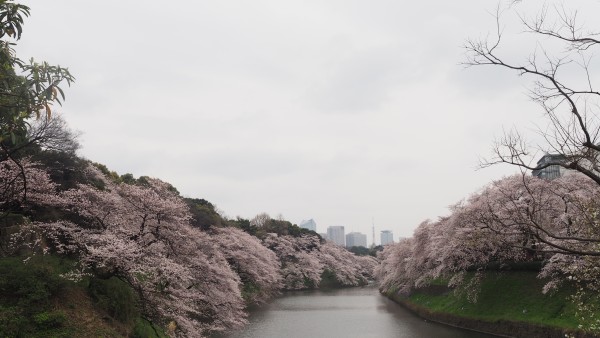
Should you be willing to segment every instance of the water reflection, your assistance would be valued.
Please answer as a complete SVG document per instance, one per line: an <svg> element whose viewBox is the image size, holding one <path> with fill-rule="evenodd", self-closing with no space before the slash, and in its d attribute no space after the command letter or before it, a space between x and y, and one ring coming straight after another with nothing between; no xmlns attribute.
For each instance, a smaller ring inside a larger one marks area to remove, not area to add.
<svg viewBox="0 0 600 338"><path fill-rule="evenodd" d="M480 338L493 336L457 329L426 321L414 315L388 299L380 295L374 286L360 288L354 288L326 291L312 291L290 292L251 312L249 325L242 330L221 336L228 338L299 338L312 337L343 338L351 337L370 338L395 337L418 338Z"/></svg>

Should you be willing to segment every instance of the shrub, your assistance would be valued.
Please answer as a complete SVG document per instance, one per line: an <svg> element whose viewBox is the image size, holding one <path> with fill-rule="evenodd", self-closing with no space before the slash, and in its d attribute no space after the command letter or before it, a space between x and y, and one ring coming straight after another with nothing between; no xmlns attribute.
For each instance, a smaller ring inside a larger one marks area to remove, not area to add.
<svg viewBox="0 0 600 338"><path fill-rule="evenodd" d="M146 320L138 318L135 323L134 331L130 334L132 338L166 338L168 337L161 329L154 326Z"/></svg>
<svg viewBox="0 0 600 338"><path fill-rule="evenodd" d="M112 317L117 320L123 323L130 323L139 316L138 301L137 297L130 286L125 282L115 277L107 279L91 278L89 285L89 292L98 305Z"/></svg>
<svg viewBox="0 0 600 338"><path fill-rule="evenodd" d="M61 311L56 311L54 312L42 312L37 314L33 316L33 321L39 329L50 329L62 327L66 320L66 315Z"/></svg>

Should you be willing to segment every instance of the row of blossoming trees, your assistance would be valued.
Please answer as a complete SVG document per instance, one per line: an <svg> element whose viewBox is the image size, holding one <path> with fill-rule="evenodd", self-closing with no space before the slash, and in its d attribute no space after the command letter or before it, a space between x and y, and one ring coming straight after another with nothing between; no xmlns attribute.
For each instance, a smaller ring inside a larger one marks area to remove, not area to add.
<svg viewBox="0 0 600 338"><path fill-rule="evenodd" d="M546 282L543 292L548 292L565 284L574 286L574 298L582 308L593 305L600 291L600 187L587 177L575 173L550 181L524 175L514 175L489 184L466 200L452 207L451 214L436 221L424 221L416 230L413 237L386 247L381 255L382 263L376 269L376 275L380 281L382 292L395 291L407 294L434 281L447 280L449 287L462 287L476 301L478 283L487 267L526 261L536 261L542 264L539 274ZM598 312L594 310L583 315L588 328L598 327Z"/></svg>
<svg viewBox="0 0 600 338"><path fill-rule="evenodd" d="M100 278L116 277L128 283L138 295L142 314L154 322L161 325L173 336L199 337L211 332L234 328L244 324L246 319L246 304L263 302L283 289L300 289L318 287L323 275L329 273L342 285L351 286L366 283L376 263L373 258L358 257L342 248L324 242L315 234L297 236L266 234L260 238L234 227L211 227L205 230L192 226L193 216L187 203L171 185L160 180L146 177L126 183L116 181L91 164L82 171L83 180L73 188L63 189L53 182L43 166L23 158L18 165L11 161L0 162L0 190L3 194L0 207L28 216L19 231L13 234L11 246L2 245L3 254L49 254L66 255L77 258L78 264L65 278L78 279L90 275Z"/></svg>

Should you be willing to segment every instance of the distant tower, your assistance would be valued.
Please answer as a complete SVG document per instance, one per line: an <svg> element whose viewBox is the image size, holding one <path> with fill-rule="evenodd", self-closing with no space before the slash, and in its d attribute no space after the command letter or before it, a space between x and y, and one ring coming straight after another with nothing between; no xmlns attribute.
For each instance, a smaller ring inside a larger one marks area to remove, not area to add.
<svg viewBox="0 0 600 338"><path fill-rule="evenodd" d="M374 217L372 220L372 247L375 247L376 246L375 241L375 232L374 221Z"/></svg>

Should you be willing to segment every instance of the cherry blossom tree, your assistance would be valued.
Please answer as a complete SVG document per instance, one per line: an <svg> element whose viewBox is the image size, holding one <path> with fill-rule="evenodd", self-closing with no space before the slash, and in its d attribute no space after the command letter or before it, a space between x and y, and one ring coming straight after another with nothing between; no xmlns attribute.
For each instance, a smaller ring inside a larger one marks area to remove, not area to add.
<svg viewBox="0 0 600 338"><path fill-rule="evenodd" d="M374 257L370 255L361 256L355 255L353 258L356 262L358 270L358 274L359 272L366 281L372 281L376 278L374 273L375 269L379 264L379 260Z"/></svg>
<svg viewBox="0 0 600 338"><path fill-rule="evenodd" d="M373 270L377 262L372 258L359 257L344 249L329 242L321 243L320 237L313 235L303 235L296 237L285 235L271 234L267 235L264 241L265 245L276 253L282 263L282 272L285 289L306 289L319 287L324 271L330 272L341 286L353 286L365 284L373 277Z"/></svg>
<svg viewBox="0 0 600 338"><path fill-rule="evenodd" d="M487 208L488 212L482 216L486 228L507 238L514 236L520 236L520 246L526 250L549 254L558 253L586 256L600 256L600 251L595 247L600 241L600 236L595 230L597 219L594 202L600 190L594 183L582 175L574 174L550 181L538 179L534 177L518 175L494 182L482 195L482 208Z"/></svg>
<svg viewBox="0 0 600 338"><path fill-rule="evenodd" d="M374 266L372 258L364 258L357 256L345 249L331 242L327 241L319 247L318 257L324 268L334 274L338 283L344 286L355 286L367 284L369 278L372 277L372 273Z"/></svg>
<svg viewBox="0 0 600 338"><path fill-rule="evenodd" d="M240 278L230 267L226 259L209 235L189 225L190 215L185 203L170 185L157 179L146 178L143 184L135 185L114 183L93 167L88 167L89 180L103 189L84 184L60 194L62 207L71 214L68 218L74 221L61 220L49 223L32 223L33 230L42 232L49 248L59 253L76 254L80 259L80 272L93 274L102 278L115 276L129 283L138 293L143 314L154 322L173 329L173 335L190 337L203 336L210 331L219 331L242 325L245 321L244 303L240 291ZM73 276L81 275L74 271Z"/></svg>
<svg viewBox="0 0 600 338"><path fill-rule="evenodd" d="M415 277L408 275L409 267L413 258L413 238L400 239L398 243L394 243L384 246L383 251L379 252L378 256L380 263L375 269L374 274L378 282L379 286L381 292L398 292L402 294L408 294L413 289Z"/></svg>
<svg viewBox="0 0 600 338"><path fill-rule="evenodd" d="M19 162L8 161L0 162L0 211L4 214L15 209L21 209L32 204L47 204L52 203L56 194L55 189L56 185L51 180L46 172L42 169L40 164L31 161L26 158Z"/></svg>
<svg viewBox="0 0 600 338"><path fill-rule="evenodd" d="M265 247L259 239L239 229L231 227L219 228L214 227L211 232L211 237L227 260L232 269L239 275L242 283L242 293L248 303L261 303L266 301L276 295L283 286L281 272L281 264L274 252Z"/></svg>
<svg viewBox="0 0 600 338"><path fill-rule="evenodd" d="M303 236L299 237L285 236L279 236L275 234L268 234L264 240L265 245L275 253L281 262L282 266L281 274L283 275L284 288L289 290L313 288L318 287L324 267L316 255L320 242L317 236Z"/></svg>
<svg viewBox="0 0 600 338"><path fill-rule="evenodd" d="M16 203L30 218L12 238L13 248L33 254L54 253L78 258L79 266L63 277L71 279L80 279L91 275L97 278L116 277L128 283L137 293L142 314L151 321L164 327L172 336L201 337L211 333L241 326L246 322L245 306L251 302L264 302L282 289L317 288L325 271L331 272L341 285L350 286L364 284L371 277L376 261L370 257L359 257L331 243L322 243L319 236L302 234L298 236L267 234L263 241L237 228L212 227L208 232L192 226L189 205L170 184L157 179L145 177L124 182L111 173L107 175L95 165L89 165L83 172L83 182L68 190L60 190L50 179L47 173L32 162L23 160L21 169L15 162L0 163L0 182L7 192L4 203ZM42 220L36 218L35 210L51 207L59 210L53 220L46 217ZM29 187L25 190L20 186L23 172L26 176Z"/></svg>
<svg viewBox="0 0 600 338"><path fill-rule="evenodd" d="M58 203L60 198L57 195L55 190L56 186L50 179L47 173L43 170L39 164L28 159L24 159L20 162L8 161L0 162L0 255L9 255L20 249L9 245L9 235L17 231L18 224L24 222L26 216L36 212L31 206L40 204L51 205Z"/></svg>
<svg viewBox="0 0 600 338"><path fill-rule="evenodd" d="M533 260L545 262L538 277L548 280L543 291L548 292L566 283L577 286L577 292L571 297L579 306L582 321L588 329L600 329L597 304L600 285L599 265L600 187L583 175L575 174L549 181L528 176L516 175L493 182L466 200L452 207L450 215L435 222L425 221L415 230L414 237L385 248L380 255L381 264L374 270L382 292L400 292L408 294L415 288L422 287L439 277L448 281L448 285L467 291L467 295L471 300L476 301L479 279L483 276L481 272L491 265ZM469 278L465 278L468 271L474 272Z"/></svg>

